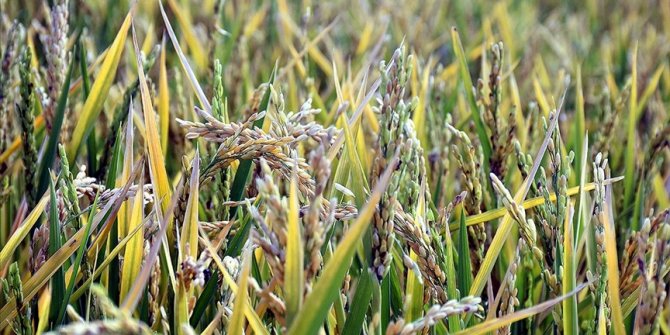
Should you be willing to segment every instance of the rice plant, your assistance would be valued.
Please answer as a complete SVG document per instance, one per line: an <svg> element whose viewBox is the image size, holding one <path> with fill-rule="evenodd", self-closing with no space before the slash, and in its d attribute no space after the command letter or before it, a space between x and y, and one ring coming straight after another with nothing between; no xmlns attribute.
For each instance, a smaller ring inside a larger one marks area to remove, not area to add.
<svg viewBox="0 0 670 335"><path fill-rule="evenodd" d="M670 1L434 1L300 1L150 0L144 1L0 0L0 334L12 334L489 334L670 334L670 83Z"/></svg>

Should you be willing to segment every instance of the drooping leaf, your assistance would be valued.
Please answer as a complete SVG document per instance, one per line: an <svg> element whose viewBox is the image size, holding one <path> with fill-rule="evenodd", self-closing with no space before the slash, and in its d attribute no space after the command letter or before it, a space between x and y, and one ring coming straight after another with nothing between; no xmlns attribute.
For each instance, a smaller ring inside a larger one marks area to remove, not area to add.
<svg viewBox="0 0 670 335"><path fill-rule="evenodd" d="M514 322L525 319L532 316L547 310L567 298L576 294L586 287L586 284L581 284L574 290L567 295L563 295L525 309L512 313L500 318L495 318L456 333L455 335L486 334L497 329L504 327Z"/></svg>

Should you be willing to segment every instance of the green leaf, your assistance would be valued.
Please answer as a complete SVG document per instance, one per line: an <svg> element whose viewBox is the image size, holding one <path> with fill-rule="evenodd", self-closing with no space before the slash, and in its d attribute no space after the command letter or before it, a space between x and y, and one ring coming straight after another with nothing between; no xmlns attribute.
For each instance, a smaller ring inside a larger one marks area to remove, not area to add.
<svg viewBox="0 0 670 335"><path fill-rule="evenodd" d="M460 73L464 88L471 111L472 118L475 124L477 134L481 145L484 158L482 161L483 169L487 174L489 171L489 160L492 154L492 149L490 141L486 131L486 128L479 111L473 91L474 87L468 68L466 56L457 29L452 27L451 32L453 47L459 66ZM490 182L487 179L486 184L490 186Z"/></svg>
<svg viewBox="0 0 670 335"><path fill-rule="evenodd" d="M117 129L116 141L115 142L105 185L108 188L114 188L116 182L116 178L121 160L123 143L122 134L122 126ZM117 304L119 303L120 291L119 285L120 281L120 266L118 257L114 256L110 264L108 272L108 294L112 300ZM114 250L118 243L118 220L114 220L109 235L109 251Z"/></svg>
<svg viewBox="0 0 670 335"><path fill-rule="evenodd" d="M252 225L250 219L250 217L247 213L240 221L240 227L237 232L232 239L228 247L225 251L225 255L233 257L239 256L242 251L243 246L246 242Z"/></svg>
<svg viewBox="0 0 670 335"><path fill-rule="evenodd" d="M576 285L576 278L577 274L575 254L575 246L573 230L576 229L572 226L573 222L574 207L569 201L568 215L565 216L564 226L563 257L564 267L563 265L562 287L564 296L568 296L569 292L573 291ZM578 334L579 330L577 307L577 296L570 296L562 301L563 311L563 330L565 335Z"/></svg>
<svg viewBox="0 0 670 335"><path fill-rule="evenodd" d="M389 272L383 279L380 286L382 302L381 300L381 329L386 329L391 320L391 312L392 308L391 303L391 279L393 270Z"/></svg>
<svg viewBox="0 0 670 335"><path fill-rule="evenodd" d="M501 251L514 223L510 214L506 212L503 217L483 260L480 268L472 284L469 295L476 296L480 295L493 269L495 262ZM516 203L523 203L533 181L553 133L556 128L565 96L564 92L560 106L555 114L550 126L548 128L543 141L537 153L532 167L521 187L515 194L514 199Z"/></svg>
<svg viewBox="0 0 670 335"><path fill-rule="evenodd" d="M477 325L456 333L456 335L474 335L485 334L494 330L499 329L510 324L517 321L522 320L545 311L569 297L575 295L588 285L584 284L581 284L567 295L563 295L559 297L552 299L522 310L512 313L500 318L494 318Z"/></svg>
<svg viewBox="0 0 670 335"><path fill-rule="evenodd" d="M79 41L78 46L78 56L80 68L80 72L82 77L82 83L84 103L88 97L90 92L90 83L89 74L87 70L86 57L86 50L84 44ZM88 161L88 171L97 171L97 161L96 157L97 153L97 146L95 133L97 128L93 127L91 130L91 132L87 138L87 149L88 153L87 157Z"/></svg>
<svg viewBox="0 0 670 335"><path fill-rule="evenodd" d="M52 324L57 324L59 319L59 310L64 301L65 291L65 285L64 272L62 267L59 267L56 271L52 278L51 285L52 292L50 312L50 319ZM62 248L61 229L58 214L58 207L51 205L49 212L49 249L49 256L51 257ZM57 202L56 194L53 179L49 177L50 200L50 204L56 204Z"/></svg>
<svg viewBox="0 0 670 335"><path fill-rule="evenodd" d="M579 191L577 201L577 211L576 226L573 232L574 240L574 245L576 245L581 239L586 218L586 213L584 212L586 199L585 196L586 192L585 187L586 183L588 151L589 142L587 133L584 137L584 139L580 157L579 186Z"/></svg>
<svg viewBox="0 0 670 335"><path fill-rule="evenodd" d="M361 272L353 299L350 304L350 309L344 325L342 334L354 334L359 332L364 327L363 323L372 297L373 289L373 279L368 269L363 268Z"/></svg>
<svg viewBox="0 0 670 335"><path fill-rule="evenodd" d="M79 247L83 239L85 228L81 228L64 244L53 253L46 261L31 277L27 279L23 285L24 291L24 299L27 301L33 298L39 291L52 277L57 276L57 273L62 270L63 265ZM94 230L103 222L106 227L118 212L121 203L130 188L130 183L127 183L120 191L112 196L103 209L94 217L91 229ZM16 301L11 301L0 309L0 330L17 314ZM52 308L53 314L57 313L58 308ZM55 227L59 227L58 223ZM62 299L58 302L62 303ZM63 293L64 287L61 291Z"/></svg>
<svg viewBox="0 0 670 335"><path fill-rule="evenodd" d="M445 244L444 248L446 273L447 279L447 294L452 299L459 299L460 295L457 288L456 271L454 261L454 247L450 231L447 227L445 230ZM456 332L462 330L459 315L453 315L448 318L449 330L452 332ZM461 292L467 292L466 290Z"/></svg>
<svg viewBox="0 0 670 335"><path fill-rule="evenodd" d="M91 229L94 220L93 219L94 214L98 206L99 194L97 194L91 208L89 219L85 227L83 240L81 242L78 249L75 262L72 267L72 271L70 277L70 282L67 287L67 290L63 298L59 303L60 307L58 315L58 324L63 324L65 315L66 308L69 302L75 285L77 281L77 276L84 254L87 249L86 246L90 237Z"/></svg>
<svg viewBox="0 0 670 335"><path fill-rule="evenodd" d="M490 275L496 260L500 254L514 223L510 214L505 212L500 224L485 256L469 291L469 295L475 296L479 296L482 292ZM558 124L558 120L560 116L561 108L565 99L565 94L564 92L561 101L561 105L558 110L545 135L544 140L538 151L529 174L524 181L521 187L514 196L514 202L521 203L524 201L539 167L552 135Z"/></svg>
<svg viewBox="0 0 670 335"><path fill-rule="evenodd" d="M626 148L624 158L625 162L624 195L623 210L629 209L632 204L635 185L636 153L635 142L636 144L637 98L637 70L638 46L636 42L633 53L631 80L630 102L627 126ZM633 229L638 229L638 222L629 222L629 226Z"/></svg>
<svg viewBox="0 0 670 335"><path fill-rule="evenodd" d="M198 298L191 314L189 321L191 327L195 328L200 321L207 307L211 304L216 292L218 288L219 277L219 273L214 270L208 282L205 285L202 292Z"/></svg>
<svg viewBox="0 0 670 335"><path fill-rule="evenodd" d="M320 278L315 284L311 293L307 296L299 314L300 318L296 319L289 329L288 334L315 334L322 325L328 314L329 309L339 294L339 290L353 259L357 246L369 226L373 214L389 181L391 175L396 165L397 159L396 155L376 186L368 202L351 225L330 259L324 267Z"/></svg>
<svg viewBox="0 0 670 335"><path fill-rule="evenodd" d="M458 232L458 275L457 279L458 283L458 288L460 292L469 292L472 281L472 276L470 252L467 229L465 223L465 211L462 204L460 204L460 228Z"/></svg>
<svg viewBox="0 0 670 335"><path fill-rule="evenodd" d="M584 170L582 165L583 163L581 159L583 153L585 140L588 140L585 128L585 123L584 98L581 69L581 65L578 65L576 73L576 90L575 113L575 117L574 128L572 132L573 136L572 146L575 152L575 157L578 158L576 167L577 175L577 179L580 180Z"/></svg>
<svg viewBox="0 0 670 335"><path fill-rule="evenodd" d="M76 163L77 154L80 149L80 145L95 124L97 117L101 111L110 89L124 48L127 32L130 26L133 12L129 12L126 17L116 36L113 43L108 50L96 79L91 88L90 94L82 108L79 119L72 134L72 138L68 147L67 154L71 160L71 164Z"/></svg>

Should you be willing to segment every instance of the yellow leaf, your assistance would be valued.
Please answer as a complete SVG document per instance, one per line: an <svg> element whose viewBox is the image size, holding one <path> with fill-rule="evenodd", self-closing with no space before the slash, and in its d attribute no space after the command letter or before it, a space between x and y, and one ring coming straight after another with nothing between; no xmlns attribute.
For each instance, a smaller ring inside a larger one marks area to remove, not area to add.
<svg viewBox="0 0 670 335"><path fill-rule="evenodd" d="M125 140L125 150L123 160L123 169L121 175L116 183L117 187L121 186L129 179L133 165L133 138L134 140L133 131L133 104L131 99L128 117L126 125ZM124 238L128 231L128 221L131 216L131 209L125 201L121 206L118 216L118 238Z"/></svg>
<svg viewBox="0 0 670 335"><path fill-rule="evenodd" d="M544 116L548 117L550 111L550 107L546 97L544 93L540 83L536 76L533 79L533 87L535 95L536 98L541 111L542 111Z"/></svg>
<svg viewBox="0 0 670 335"><path fill-rule="evenodd" d="M63 264L67 260L77 251L83 239L86 227L82 227L55 253L36 271L34 275L27 279L23 284L24 301L28 301L33 298ZM96 214L90 230L96 229L99 224L105 219L107 224L114 219L120 206L120 199L126 196L131 183L129 183L118 193L113 195L110 200L101 211ZM16 301L12 300L4 305L0 310L0 331L13 319L17 312L16 305ZM36 207L36 209L41 208L38 212L41 214L48 198L44 197ZM8 243L3 250L11 247ZM29 226L25 225L22 228Z"/></svg>
<svg viewBox="0 0 670 335"><path fill-rule="evenodd" d="M371 37L373 30L374 26L373 21L367 21L363 30L360 36L359 42L356 51L356 55L361 55L368 47L370 43Z"/></svg>
<svg viewBox="0 0 670 335"><path fill-rule="evenodd" d="M358 122L364 110L368 103L372 98L381 84L381 80L379 79L373 83L368 92L363 99L359 104L357 108L353 114L347 122L350 127L357 122ZM341 132L337 137L334 142L332 146L328 149L328 160L334 160L341 147L344 143L345 139L345 134Z"/></svg>
<svg viewBox="0 0 670 335"><path fill-rule="evenodd" d="M205 111L211 114L211 105L207 99L192 70L188 63L176 37L163 7L161 0L158 0L159 6L167 32L178 56L181 64L185 72L187 73L189 81ZM175 15L179 15L180 13L176 11ZM179 16L177 16L177 17L179 21Z"/></svg>
<svg viewBox="0 0 670 335"><path fill-rule="evenodd" d="M125 297L136 278L141 267L144 249L144 238L143 229L140 228L128 243L125 249L121 280L121 285L120 296ZM143 182L140 182L140 186L135 196L132 212L128 222L127 232L132 231L138 227L143 227L143 210L144 206L143 191Z"/></svg>
<svg viewBox="0 0 670 335"><path fill-rule="evenodd" d="M137 226L134 230L130 231L117 245L117 246L108 253L106 258L99 265L93 272L92 276L88 277L77 289L71 296L71 301L76 301L88 288L93 280L102 275L114 258L116 258L121 251L138 232L143 229L143 226ZM81 276L81 273L78 275Z"/></svg>
<svg viewBox="0 0 670 335"><path fill-rule="evenodd" d="M167 155L168 132L169 128L169 104L170 106L169 92L167 79L166 62L166 58L165 39L163 39L160 58L159 79L159 88L158 107L160 122L160 136L163 155Z"/></svg>
<svg viewBox="0 0 670 335"><path fill-rule="evenodd" d="M649 82L638 102L636 107L637 109L635 113L636 117L639 119L640 115L642 114L642 110L646 105L653 93L657 92L657 88L662 74L665 68L665 64L661 64L658 68L654 73L649 81Z"/></svg>
<svg viewBox="0 0 670 335"><path fill-rule="evenodd" d="M285 287L284 287L286 298L287 317L288 325L298 316L297 314L302 305L304 290L304 266L303 262L304 254L302 240L302 235L300 230L299 213L299 206L297 196L297 183L295 173L293 174L290 185L289 202L286 257L285 272Z"/></svg>
<svg viewBox="0 0 670 335"><path fill-rule="evenodd" d="M264 5L261 9L255 12L249 19L243 30L243 36L248 37L255 32L256 32L264 20L267 12L268 6Z"/></svg>
<svg viewBox="0 0 670 335"><path fill-rule="evenodd" d="M228 328L228 334L235 335L242 335L243 333L245 317L244 316L244 310L248 304L248 293L247 291L250 268L251 253L247 252L244 257L243 268L239 276L238 283L238 288L235 299L233 311Z"/></svg>
<svg viewBox="0 0 670 335"><path fill-rule="evenodd" d="M507 212L506 208L502 207L501 208L495 209L476 215L468 216L466 220L466 226L468 226L491 221L503 217ZM535 197L525 201L520 205L527 210L545 203L544 197ZM567 196L573 196L579 193L579 186L568 188L567 192ZM604 185L608 185L623 180L623 177L615 177L604 181ZM585 184L583 190L585 192L594 190L596 184L592 182L591 183ZM450 230L453 231L460 229L458 223L450 224ZM556 202L556 196L554 193L549 196L549 201Z"/></svg>
<svg viewBox="0 0 670 335"><path fill-rule="evenodd" d="M22 138L19 134L14 140L11 144L0 156L0 164L6 162L10 156L14 153L21 147L22 143ZM36 133L41 131L44 127L44 119L42 114L36 117L34 125Z"/></svg>
<svg viewBox="0 0 670 335"><path fill-rule="evenodd" d="M173 0L167 0L168 4L172 10L173 13L179 23L182 32L183 32L186 43L190 49L196 64L201 69L207 69L207 55L205 50L200 41L197 37L193 29L193 25L191 22L190 15Z"/></svg>
<svg viewBox="0 0 670 335"><path fill-rule="evenodd" d="M470 290L469 295L476 296L480 295L493 269L495 263L513 226L513 221L511 215L506 212L503 217L482 262L480 269L475 277ZM565 97L565 93L563 93L561 104L548 128L543 141L535 157L531 170L522 184L519 190L515 193L514 200L517 203L523 203L535 176L553 133L557 126L561 108Z"/></svg>
<svg viewBox="0 0 670 335"><path fill-rule="evenodd" d="M574 290L568 294L544 302L517 312L512 313L500 318L491 319L477 325L456 333L456 335L470 335L485 334L508 325L516 321L519 321L542 312L561 302L567 298L573 296L586 287L586 284L581 284Z"/></svg>
<svg viewBox="0 0 670 335"><path fill-rule="evenodd" d="M605 248L607 260L607 282L608 296L610 300L612 323L611 327L615 335L621 335L626 334L621 302L619 284L619 274L617 254L616 239L614 231L614 223L612 215L611 198L611 188L607 189L607 199L603 211L600 216L603 220L603 224L605 232Z"/></svg>
<svg viewBox="0 0 670 335"><path fill-rule="evenodd" d="M185 261L184 252L194 258L198 258L198 215L199 193L199 179L200 161L199 152L196 148L196 150L191 169L192 171L189 183L189 196L186 209L185 216L181 232L180 241L180 249L179 262Z"/></svg>
<svg viewBox="0 0 670 335"><path fill-rule="evenodd" d="M48 325L50 308L51 298L51 287L47 285L40 295L38 302L38 315L39 321L36 330L36 334L42 334L46 329Z"/></svg>
<svg viewBox="0 0 670 335"><path fill-rule="evenodd" d="M180 236L178 264L182 264L185 260L187 255L195 259L198 259L198 215L199 193L199 174L200 168L199 153L197 149L196 150L191 169L192 171L189 184L189 196L181 232ZM177 328L177 333L181 333L181 325L189 322L189 309L188 304L194 294L194 290L193 286L186 288L181 280L178 284L178 289L176 295L177 302L175 306L175 312Z"/></svg>
<svg viewBox="0 0 670 335"><path fill-rule="evenodd" d="M200 228L201 240L211 256L217 267L223 276L224 281L230 288L234 295L238 293L238 286L228 272L223 264L221 259L216 252L216 249L211 244L206 234ZM249 302L245 306L244 313L251 327L255 334L268 335L268 333L258 315Z"/></svg>
<svg viewBox="0 0 670 335"><path fill-rule="evenodd" d="M159 213L158 217L160 218L167 208L171 193L166 170L164 158L161 150L156 118L152 103L141 60L139 47L137 42L136 33L133 25L132 33L133 37L133 44L135 49L136 59L138 65L139 83L141 94L142 107L146 132L146 145L149 155L149 163L151 179L155 194L154 194Z"/></svg>
<svg viewBox="0 0 670 335"><path fill-rule="evenodd" d="M44 196L30 213L23 221L19 227L10 237L0 252L0 268L4 268L6 264L12 257L16 248L27 235L44 210L49 198L48 196Z"/></svg>
<svg viewBox="0 0 670 335"><path fill-rule="evenodd" d="M101 111L115 75L124 47L128 30L131 24L132 11L128 13L105 58L99 73L83 106L74 130L72 134L72 138L67 149L67 155L70 159L71 164L76 163L76 155L89 127L92 126Z"/></svg>
<svg viewBox="0 0 670 335"><path fill-rule="evenodd" d="M652 186L653 188L653 192L657 199L658 205L659 203L659 208L666 208L670 207L670 197L665 189L664 183L663 179L661 175L657 174L657 175L653 177L653 181Z"/></svg>

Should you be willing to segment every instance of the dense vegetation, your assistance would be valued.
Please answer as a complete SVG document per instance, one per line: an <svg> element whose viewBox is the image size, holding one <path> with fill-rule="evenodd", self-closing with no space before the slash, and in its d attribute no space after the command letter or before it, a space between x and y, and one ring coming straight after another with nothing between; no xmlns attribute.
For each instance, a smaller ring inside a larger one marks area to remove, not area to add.
<svg viewBox="0 0 670 335"><path fill-rule="evenodd" d="M666 1L345 1L294 1L154 0L150 1L0 0L0 333L112 334L116 333L293 334L670 334L670 274L670 2Z"/></svg>

